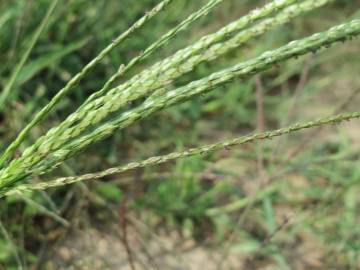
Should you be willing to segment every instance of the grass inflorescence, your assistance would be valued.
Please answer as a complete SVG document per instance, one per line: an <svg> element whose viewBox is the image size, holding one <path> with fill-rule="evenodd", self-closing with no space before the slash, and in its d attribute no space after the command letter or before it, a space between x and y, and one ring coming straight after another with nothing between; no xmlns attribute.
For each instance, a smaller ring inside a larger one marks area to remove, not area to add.
<svg viewBox="0 0 360 270"><path fill-rule="evenodd" d="M294 17L330 2L329 0L311 1L312 0L300 1L288 0L274 1L259 9L254 11L214 33L203 37L197 42L146 69L132 78L116 87L109 89L118 78L143 59L168 42L179 32L189 27L191 23L206 15L222 1L218 0L213 0L198 11L194 13L150 46L141 54L126 65L121 67L104 85L102 89L90 96L88 100L58 126L51 129L31 146L26 149L19 158L14 159L7 165L7 161L16 150L32 128L44 118L65 95L76 85L110 52L150 19L168 5L172 1L163 1L138 21L123 34L117 38L75 76L68 83L32 120L23 130L16 139L7 149L1 157L3 168L0 173L0 188L3 194L9 191L17 183L33 175L39 175L50 171L66 160L82 151L87 147L113 134L116 130L124 128L156 112L178 104L210 91L235 79L244 79L261 72L287 60L327 47L338 41L343 41L360 34L360 20L354 20L302 39L293 41L286 45L277 49L268 51L252 59L240 63L183 86L169 90L168 88L175 79L192 70L201 62L213 60L274 27L286 23ZM145 99L137 107L129 108L118 114L130 101ZM276 136L286 133L281 130L266 135L277 134ZM332 120L319 122L323 124L332 123ZM290 131L297 130L290 127Z"/></svg>

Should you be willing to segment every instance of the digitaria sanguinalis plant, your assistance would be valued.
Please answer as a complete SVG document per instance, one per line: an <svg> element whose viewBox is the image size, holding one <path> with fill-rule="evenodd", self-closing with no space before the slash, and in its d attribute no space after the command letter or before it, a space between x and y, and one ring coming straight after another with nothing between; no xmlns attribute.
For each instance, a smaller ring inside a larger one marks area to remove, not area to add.
<svg viewBox="0 0 360 270"><path fill-rule="evenodd" d="M114 75L106 82L102 88L91 96L75 111L57 126L52 128L24 151L17 159L12 157L34 126L41 122L63 97L68 93L111 51L139 29L172 1L168 0L160 3L125 32L117 38L75 76L58 93L33 119L3 153L0 159L1 168L0 175L0 196L33 190L44 189L90 179L94 179L136 168L153 165L180 158L212 152L223 148L274 137L308 128L359 118L360 112L348 113L316 120L305 123L300 123L277 130L254 134L163 156L153 157L146 160L106 170L102 172L80 176L68 177L37 183L23 183L33 177L49 172L66 160L77 155L89 146L109 136L118 130L126 127L159 111L194 98L210 91L219 91L219 87L235 79L246 79L285 61L325 48L339 41L345 41L360 34L360 20L356 19L302 39L293 41L277 49L266 52L257 57L237 64L177 88L172 87L172 81L191 71L202 62L212 61L234 49L245 44L255 37L289 21L293 18L333 1L329 0L276 0L225 26L216 32L205 36L195 43L158 62L117 86L114 86L115 82L133 67L161 47L171 41L176 34L190 27L193 22L208 14L224 0L212 0L163 36L126 65L122 65ZM137 106L129 108L128 103L137 100Z"/></svg>

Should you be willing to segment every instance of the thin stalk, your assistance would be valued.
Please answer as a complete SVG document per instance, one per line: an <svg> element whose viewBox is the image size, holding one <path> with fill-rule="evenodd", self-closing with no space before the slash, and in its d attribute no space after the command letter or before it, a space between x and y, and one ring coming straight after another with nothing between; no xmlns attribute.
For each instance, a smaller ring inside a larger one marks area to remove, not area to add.
<svg viewBox="0 0 360 270"><path fill-rule="evenodd" d="M333 124L340 124L342 122L360 118L360 112L354 112L352 113L345 113L334 116L321 118L313 121L304 122L300 122L287 127L271 131L262 132L236 138L230 140L226 140L212 144L179 152L175 152L165 155L159 156L155 156L139 162L133 162L122 166L111 168L101 172L82 175L78 176L64 177L49 181L38 183L20 185L7 192L2 194L6 196L33 190L42 190L74 183L82 181L100 179L106 176L122 173L131 170L157 165L182 158L185 158L197 155L207 155L214 152L231 147L242 145L258 141L267 140L287 134L293 133L302 130Z"/></svg>
<svg viewBox="0 0 360 270"><path fill-rule="evenodd" d="M29 133L32 128L44 119L47 114L57 105L59 101L73 89L89 72L93 69L115 48L121 43L125 40L134 32L143 26L147 22L157 14L164 8L173 0L164 0L149 12L140 19L131 27L129 29L119 36L110 44L95 58L90 62L77 74L57 93L45 107L43 107L22 130L14 141L10 145L5 151L0 158L0 167L2 167L14 153L18 149L20 145L25 139Z"/></svg>

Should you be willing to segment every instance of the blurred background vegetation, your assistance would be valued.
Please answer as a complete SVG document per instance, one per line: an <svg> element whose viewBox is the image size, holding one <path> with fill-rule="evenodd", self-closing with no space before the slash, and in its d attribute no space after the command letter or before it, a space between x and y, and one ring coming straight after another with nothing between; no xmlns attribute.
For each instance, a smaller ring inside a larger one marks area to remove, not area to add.
<svg viewBox="0 0 360 270"><path fill-rule="evenodd" d="M138 170L104 179L2 200L0 206L0 269L122 269L130 269L131 260L137 269L255 269L360 269L360 199L358 195L360 191L360 124L355 121L348 124L313 130L259 144L247 145L205 156L194 157L160 166ZM214 142L252 132L282 127L294 122L356 109L360 101L360 42L355 40L318 53L293 60L249 80L232 83L207 95L155 115L92 147L51 174L64 176L92 172L159 154ZM37 110L43 107L66 82L118 35L159 1L153 0L63 0L57 7L23 69L4 108L0 112L0 144L2 151ZM60 122L111 76L120 65L127 62L206 1L178 0L171 5L144 28L116 50L61 103L53 114L33 131L26 144L30 144L52 126ZM176 83L181 84L204 76L273 48L360 16L359 0L339 0L321 9L310 12L270 32L214 62L203 64ZM51 0L1 0L0 8L0 90L5 84L50 4ZM134 70L133 74L244 14L268 1L228 0L189 31L181 34L152 58ZM126 229L127 239L123 237Z"/></svg>

